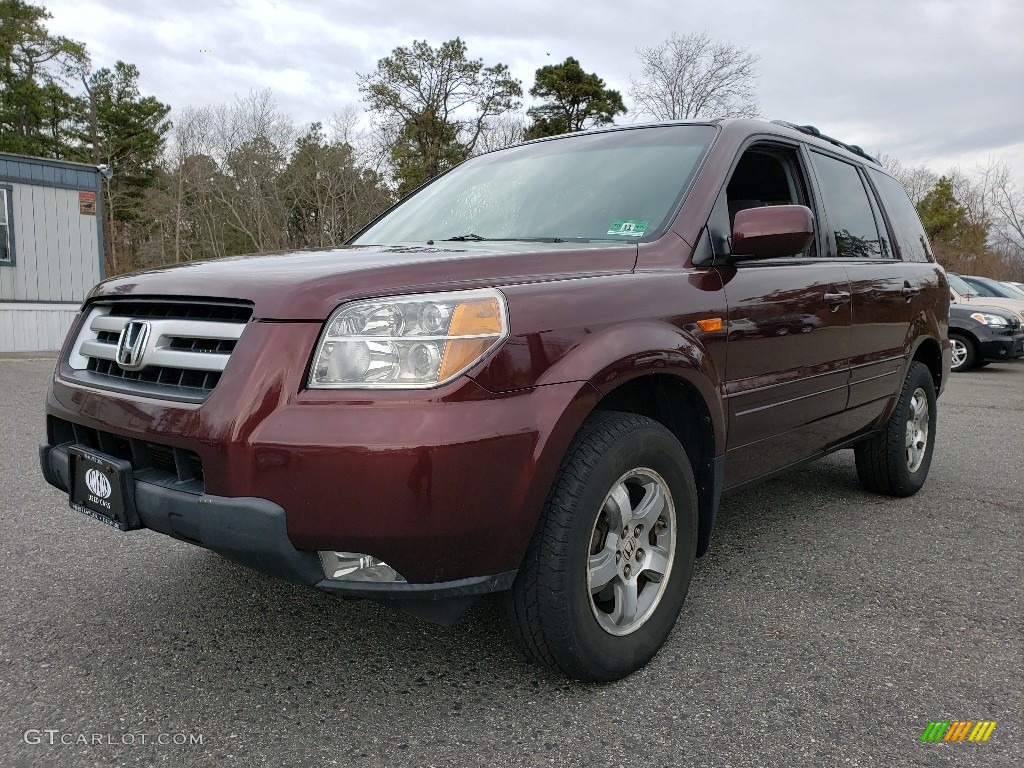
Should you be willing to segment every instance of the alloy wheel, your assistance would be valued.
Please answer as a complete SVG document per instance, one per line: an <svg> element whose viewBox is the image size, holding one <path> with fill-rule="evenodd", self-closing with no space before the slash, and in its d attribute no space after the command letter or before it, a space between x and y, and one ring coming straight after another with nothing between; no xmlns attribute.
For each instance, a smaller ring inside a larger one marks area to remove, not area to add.
<svg viewBox="0 0 1024 768"><path fill-rule="evenodd" d="M927 397L923 389L919 387L914 391L909 403L905 445L907 466L911 473L916 472L920 467L924 460L929 437L929 406Z"/></svg>
<svg viewBox="0 0 1024 768"><path fill-rule="evenodd" d="M965 342L957 338L951 338L951 364L952 368L957 369L964 365L968 356L968 350Z"/></svg>
<svg viewBox="0 0 1024 768"><path fill-rule="evenodd" d="M666 482L657 472L648 468L636 468L623 475L612 487L599 509L591 536L587 580L590 605L597 622L607 633L618 636L630 634L640 628L654 612L665 592L674 559L676 532L676 514L672 495Z"/></svg>

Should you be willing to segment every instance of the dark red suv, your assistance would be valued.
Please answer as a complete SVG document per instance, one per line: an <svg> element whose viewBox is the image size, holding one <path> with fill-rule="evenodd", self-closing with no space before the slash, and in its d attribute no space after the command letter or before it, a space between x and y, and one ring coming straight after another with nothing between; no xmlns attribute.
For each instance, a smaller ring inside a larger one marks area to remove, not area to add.
<svg viewBox="0 0 1024 768"><path fill-rule="evenodd" d="M366 228L345 248L231 258L117 277L100 284L85 302L59 359L49 396L41 468L50 483L68 493L72 507L119 530L147 528L191 542L268 573L347 596L377 599L437 621L452 622L480 595L495 592L513 638L528 657L583 680L614 680L646 664L667 638L684 601L695 560L708 549L721 496L828 452L853 447L860 481L871 491L906 497L919 489L928 474L935 434L935 398L949 374L948 287L904 190L865 153L803 126L753 121L716 121L612 129L541 140L474 158L420 189Z"/></svg>

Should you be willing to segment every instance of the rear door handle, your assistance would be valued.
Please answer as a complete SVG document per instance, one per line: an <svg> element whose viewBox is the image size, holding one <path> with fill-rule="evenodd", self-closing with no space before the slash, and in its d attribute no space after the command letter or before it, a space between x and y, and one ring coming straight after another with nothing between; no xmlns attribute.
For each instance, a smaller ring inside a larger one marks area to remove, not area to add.
<svg viewBox="0 0 1024 768"><path fill-rule="evenodd" d="M905 299L905 300L909 301L919 293L921 289L912 287L909 281L905 281L901 293Z"/></svg>
<svg viewBox="0 0 1024 768"><path fill-rule="evenodd" d="M851 295L849 292L838 291L836 292L826 292L824 295L824 301L831 311L834 312L838 310L840 306L850 301Z"/></svg>

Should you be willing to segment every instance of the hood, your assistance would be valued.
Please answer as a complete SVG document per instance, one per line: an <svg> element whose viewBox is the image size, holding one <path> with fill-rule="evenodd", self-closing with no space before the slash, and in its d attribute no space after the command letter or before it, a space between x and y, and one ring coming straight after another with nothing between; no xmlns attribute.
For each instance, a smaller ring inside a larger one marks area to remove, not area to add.
<svg viewBox="0 0 1024 768"><path fill-rule="evenodd" d="M1024 319L1024 299L1020 300L999 297L981 296L967 296L952 294L951 308L956 306L973 311L982 311L986 308L992 307L1013 313L1019 317Z"/></svg>
<svg viewBox="0 0 1024 768"><path fill-rule="evenodd" d="M169 266L111 278L97 285L88 298L129 297L164 297L233 299L253 302L255 319L323 321L342 301L356 298L472 288L632 271L637 260L636 244L600 243L569 243L549 244L505 242L461 244L457 247L397 246L349 246L337 248L241 256Z"/></svg>
<svg viewBox="0 0 1024 768"><path fill-rule="evenodd" d="M1000 316L1014 316L1015 313L1008 309L984 304L980 301L968 303L950 303L950 314L966 317L973 313L980 312L988 312Z"/></svg>

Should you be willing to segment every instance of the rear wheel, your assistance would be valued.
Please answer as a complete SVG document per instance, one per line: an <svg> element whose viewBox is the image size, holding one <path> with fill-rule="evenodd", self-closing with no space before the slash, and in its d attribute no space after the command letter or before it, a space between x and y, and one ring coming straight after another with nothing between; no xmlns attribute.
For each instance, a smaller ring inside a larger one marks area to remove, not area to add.
<svg viewBox="0 0 1024 768"><path fill-rule="evenodd" d="M951 370L955 372L965 371L976 367L977 363L977 354L973 342L968 338L960 334L951 333L949 337L951 344Z"/></svg>
<svg viewBox="0 0 1024 768"><path fill-rule="evenodd" d="M856 466L861 485L873 492L902 497L913 495L922 487L927 477L933 452L936 423L936 401L934 383L929 369L922 362L912 362L895 408L882 431L855 447Z"/></svg>
<svg viewBox="0 0 1024 768"><path fill-rule="evenodd" d="M693 475L682 446L664 426L646 417L616 412L597 412L584 424L567 453L512 589L500 598L501 613L512 638L527 658L582 681L608 681L618 679L645 665L665 642L684 602L695 561L697 506Z"/></svg>

